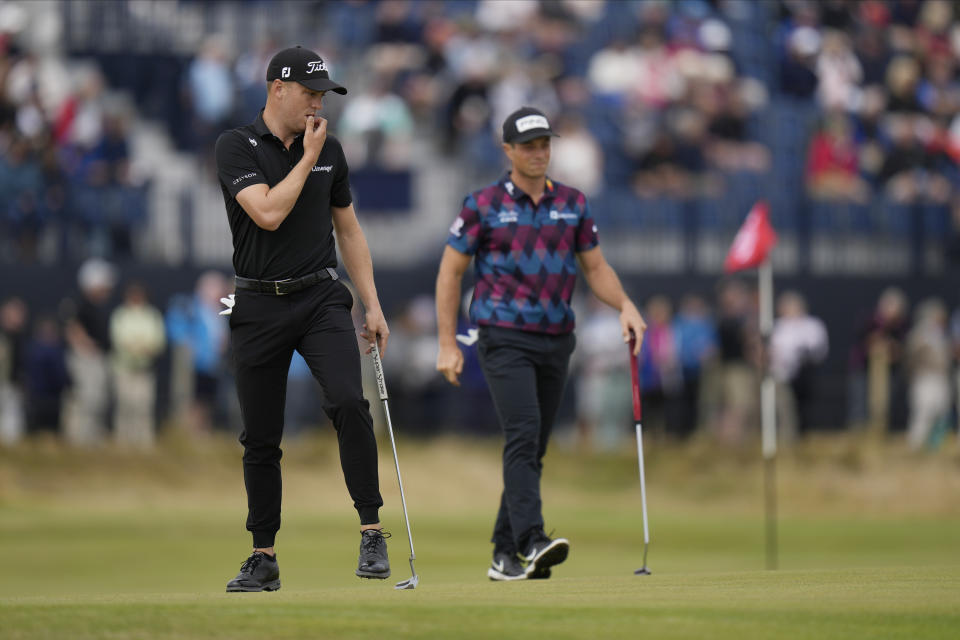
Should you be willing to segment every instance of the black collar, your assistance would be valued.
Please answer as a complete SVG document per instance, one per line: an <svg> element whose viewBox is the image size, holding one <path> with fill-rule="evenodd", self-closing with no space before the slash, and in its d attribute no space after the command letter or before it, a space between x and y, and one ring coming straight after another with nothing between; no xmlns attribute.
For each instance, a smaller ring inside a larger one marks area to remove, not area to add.
<svg viewBox="0 0 960 640"><path fill-rule="evenodd" d="M263 137L267 135L273 135L265 123L263 116L264 110L261 109L252 125L254 131L258 136Z"/></svg>
<svg viewBox="0 0 960 640"><path fill-rule="evenodd" d="M259 137L263 138L268 136L272 138L282 145L282 141L269 130L263 118L264 109L261 109L258 114L257 117L251 125L254 131ZM293 142L295 142L303 136L303 134L299 134L294 138Z"/></svg>
<svg viewBox="0 0 960 640"><path fill-rule="evenodd" d="M532 203L532 198L515 184L510 177L510 171L507 171L497 183L516 201L525 195ZM548 176L545 181L545 188L541 201L545 198L554 196L555 188L555 184Z"/></svg>

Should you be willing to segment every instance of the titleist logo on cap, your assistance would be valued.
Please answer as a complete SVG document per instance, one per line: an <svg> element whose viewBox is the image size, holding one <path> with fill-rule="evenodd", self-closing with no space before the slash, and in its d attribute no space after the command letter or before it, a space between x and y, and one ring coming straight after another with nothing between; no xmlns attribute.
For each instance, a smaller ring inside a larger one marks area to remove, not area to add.
<svg viewBox="0 0 960 640"><path fill-rule="evenodd" d="M274 55L267 68L266 81L271 82L277 79L287 82L296 82L313 91L321 92L332 91L342 95L347 93L346 89L330 79L326 62L316 53L300 46L296 46L281 51Z"/></svg>

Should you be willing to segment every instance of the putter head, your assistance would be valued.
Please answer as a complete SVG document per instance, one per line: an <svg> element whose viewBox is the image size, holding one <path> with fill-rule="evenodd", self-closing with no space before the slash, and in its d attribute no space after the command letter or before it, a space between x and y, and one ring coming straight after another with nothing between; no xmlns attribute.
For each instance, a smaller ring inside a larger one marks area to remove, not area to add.
<svg viewBox="0 0 960 640"><path fill-rule="evenodd" d="M419 580L419 576L415 574L410 578L400 582L395 585L395 590L402 590L415 589L418 584Z"/></svg>
<svg viewBox="0 0 960 640"><path fill-rule="evenodd" d="M652 575L652 572L645 566L641 568L634 571L635 576L636 575Z"/></svg>

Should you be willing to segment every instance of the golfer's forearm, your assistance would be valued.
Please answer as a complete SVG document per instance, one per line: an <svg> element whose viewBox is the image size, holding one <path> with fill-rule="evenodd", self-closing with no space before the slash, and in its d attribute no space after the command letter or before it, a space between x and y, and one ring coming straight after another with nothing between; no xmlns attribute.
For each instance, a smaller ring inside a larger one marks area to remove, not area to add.
<svg viewBox="0 0 960 640"><path fill-rule="evenodd" d="M344 266L366 310L380 309L380 305L375 285L371 256L363 231L358 228L356 230L343 234L338 238Z"/></svg>
<svg viewBox="0 0 960 640"><path fill-rule="evenodd" d="M267 192L267 200L272 209L283 212L281 217L285 218L293 208L302 191L314 163L303 157L294 167L287 176Z"/></svg>
<svg viewBox="0 0 960 640"><path fill-rule="evenodd" d="M596 297L618 311L622 311L625 303L631 303L624 290L618 277L609 264L605 263L591 270L584 273L585 279Z"/></svg>
<svg viewBox="0 0 960 640"><path fill-rule="evenodd" d="M471 260L470 256L459 252L450 246L446 246L439 267L436 285L436 294L438 337L440 347L456 346L456 332L458 312L461 299L461 285L463 276Z"/></svg>
<svg viewBox="0 0 960 640"><path fill-rule="evenodd" d="M244 190L238 194L237 200L255 223L260 227L269 231L276 230L292 210L303 189L306 180L310 173L312 164L301 159L294 167L286 177L267 191L250 193L248 197L244 197Z"/></svg>
<svg viewBox="0 0 960 640"><path fill-rule="evenodd" d="M436 296L438 339L440 344L446 346L456 346L456 337L457 315L461 294L461 279L442 268L437 278L436 289Z"/></svg>

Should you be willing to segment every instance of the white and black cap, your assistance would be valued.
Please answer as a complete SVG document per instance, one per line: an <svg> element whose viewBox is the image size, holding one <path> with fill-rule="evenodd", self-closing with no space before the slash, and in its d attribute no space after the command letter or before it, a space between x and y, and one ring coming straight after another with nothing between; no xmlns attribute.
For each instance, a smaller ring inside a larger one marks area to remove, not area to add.
<svg viewBox="0 0 960 640"><path fill-rule="evenodd" d="M553 131L545 114L536 108L530 107L522 107L509 115L503 123L502 132L503 142L512 144L526 142L541 137L554 137L558 135Z"/></svg>
<svg viewBox="0 0 960 640"><path fill-rule="evenodd" d="M109 289L114 287L117 281L117 269L110 263L98 257L94 257L86 260L80 267L77 274L78 283L82 291L89 291L95 289Z"/></svg>
<svg viewBox="0 0 960 640"><path fill-rule="evenodd" d="M347 94L347 89L330 80L325 62L319 55L298 45L281 51L274 55L267 68L266 80L270 82L276 79L297 82L314 91L333 91L342 95Z"/></svg>

